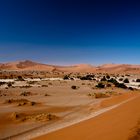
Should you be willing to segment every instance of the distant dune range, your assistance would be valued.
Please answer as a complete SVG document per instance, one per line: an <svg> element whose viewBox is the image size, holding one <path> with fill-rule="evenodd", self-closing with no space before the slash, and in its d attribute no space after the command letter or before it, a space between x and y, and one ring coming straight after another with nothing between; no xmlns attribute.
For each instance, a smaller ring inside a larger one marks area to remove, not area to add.
<svg viewBox="0 0 140 140"><path fill-rule="evenodd" d="M43 64L35 62L28 60L24 60L26 61L20 61L5 63L0 63L0 70L14 70L23 71L34 70L39 71L58 72L74 72L72 73L79 72L84 73L88 72L93 73L136 73L136 74L140 73L140 65L121 64L106 64L99 66L94 66L87 64L81 64L70 66L61 66L53 65Z"/></svg>

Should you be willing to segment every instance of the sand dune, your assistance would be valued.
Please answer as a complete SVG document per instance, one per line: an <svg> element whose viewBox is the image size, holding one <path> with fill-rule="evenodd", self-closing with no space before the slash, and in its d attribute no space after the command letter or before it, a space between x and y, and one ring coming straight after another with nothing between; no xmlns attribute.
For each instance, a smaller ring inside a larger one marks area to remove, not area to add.
<svg viewBox="0 0 140 140"><path fill-rule="evenodd" d="M131 73L139 73L140 71L140 65L136 65L122 64L106 64L104 65L103 65L99 67L99 71L104 72L102 71L109 73L113 71L115 74L115 72L122 73L128 73L126 72Z"/></svg>
<svg viewBox="0 0 140 140"><path fill-rule="evenodd" d="M42 63L33 62L29 60L24 60L26 61L20 61L7 63L1 64L0 67L1 70L42 70L51 71L55 68L54 67L50 65L40 64Z"/></svg>
<svg viewBox="0 0 140 140"><path fill-rule="evenodd" d="M86 72L99 73L97 72L106 73L140 73L140 65L136 65L122 64L106 64L99 66L96 67L96 66L85 64L81 64L70 66L60 66L44 64L39 63L28 60L24 60L26 61L22 61L12 62L0 64L0 70L18 70L22 71L27 70L37 70L41 71L58 72L80 72L84 73Z"/></svg>
<svg viewBox="0 0 140 140"><path fill-rule="evenodd" d="M95 67L91 65L85 64L80 64L78 65L65 67L67 66L64 67L60 67L59 65L56 69L59 71L68 72L95 72L96 71L96 67Z"/></svg>
<svg viewBox="0 0 140 140"><path fill-rule="evenodd" d="M99 140L127 140L135 134L135 133L133 130L137 125L140 119L139 117L140 115L140 107L139 109L140 103L140 96L138 96L138 97L114 109L104 113L94 118L84 121L72 126L53 132L35 139L40 140L46 140L44 139L51 140L66 140L64 139L71 140L94 140L92 139Z"/></svg>
<svg viewBox="0 0 140 140"><path fill-rule="evenodd" d="M90 65L85 64L81 64L72 66L57 66L45 64L37 63L38 62L33 62L29 60L24 60L26 61L20 61L8 63L2 64L0 65L0 69L3 70L37 70L41 71L43 70L53 72L51 71L55 72L53 71L62 72L95 72L96 68Z"/></svg>

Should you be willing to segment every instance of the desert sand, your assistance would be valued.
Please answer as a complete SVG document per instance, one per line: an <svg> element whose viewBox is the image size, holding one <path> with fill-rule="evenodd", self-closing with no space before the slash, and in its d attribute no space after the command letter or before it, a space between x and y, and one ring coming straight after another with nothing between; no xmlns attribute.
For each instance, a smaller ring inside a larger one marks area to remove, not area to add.
<svg viewBox="0 0 140 140"><path fill-rule="evenodd" d="M43 136L35 139L38 140L45 140L43 139L50 140L57 140L55 139L63 140L67 139L68 140L91 140L95 139L96 140L126 140L135 138L136 133L135 131L138 126L138 122L140 121L140 107L139 109L140 103L140 96L138 96L138 97L126 103L125 103L118 107L114 109L104 113L98 116L93 118L79 123L75 125L71 126Z"/></svg>
<svg viewBox="0 0 140 140"><path fill-rule="evenodd" d="M29 61L23 61L1 64L0 65L0 131L0 139L26 140L31 139L56 139L56 135L61 136L57 139L65 139L67 136L70 139L92 139L97 137L99 140L103 138L107 139L111 138L116 139L119 131L118 125L119 118L120 120L120 130L124 129L121 125L122 124L128 128L124 128L128 133L130 127L135 127L138 120L134 119L131 126L130 126L121 120L124 119L128 120L128 112L122 111L122 109L115 114L106 116L106 114L122 107L129 103L133 102L137 99L139 99L140 79L139 70L139 66L131 65L124 65L108 64L98 67L82 64L74 66L58 66L42 64L34 62L27 60ZM130 129L129 135L125 133L120 134L120 138L127 137L132 133ZM130 115L137 117L137 113L134 112ZM118 114L122 115L122 119L117 116ZM131 111L132 113L131 107L125 111ZM108 125L108 123L114 124L112 126ZM111 73L105 73L111 70ZM132 74L127 72L134 72ZM113 130L113 133L109 133ZM106 137L102 136L106 135Z"/></svg>

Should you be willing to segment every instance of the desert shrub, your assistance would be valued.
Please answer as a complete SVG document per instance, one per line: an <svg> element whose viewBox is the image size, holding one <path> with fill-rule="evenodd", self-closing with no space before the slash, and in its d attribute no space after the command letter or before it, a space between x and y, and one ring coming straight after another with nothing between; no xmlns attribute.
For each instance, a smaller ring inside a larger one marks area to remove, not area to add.
<svg viewBox="0 0 140 140"><path fill-rule="evenodd" d="M42 85L42 87L48 87L48 85Z"/></svg>
<svg viewBox="0 0 140 140"><path fill-rule="evenodd" d="M7 85L8 87L12 87L12 82L8 82Z"/></svg>
<svg viewBox="0 0 140 140"><path fill-rule="evenodd" d="M128 89L133 91L134 89L135 88L129 87L128 88Z"/></svg>
<svg viewBox="0 0 140 140"><path fill-rule="evenodd" d="M59 118L56 116L51 114L45 113L32 114L28 114L18 113L14 112L13 114L12 112L11 119L13 120L17 120L22 122L30 120L31 122L31 120L34 121L40 121L38 122L42 121L43 122L53 120Z"/></svg>
<svg viewBox="0 0 140 140"><path fill-rule="evenodd" d="M110 79L110 76L108 75L107 74L106 79Z"/></svg>
<svg viewBox="0 0 140 140"><path fill-rule="evenodd" d="M50 95L46 93L45 96L50 96Z"/></svg>
<svg viewBox="0 0 140 140"><path fill-rule="evenodd" d="M101 83L97 83L99 84L95 86L98 88L105 88L105 85L104 84L100 82Z"/></svg>
<svg viewBox="0 0 140 140"><path fill-rule="evenodd" d="M5 84L7 83L5 82L0 82L0 86L4 85Z"/></svg>
<svg viewBox="0 0 140 140"><path fill-rule="evenodd" d="M37 83L37 81L27 81L27 84L33 84Z"/></svg>
<svg viewBox="0 0 140 140"><path fill-rule="evenodd" d="M81 79L81 76L78 75L77 78L80 79Z"/></svg>
<svg viewBox="0 0 140 140"><path fill-rule="evenodd" d="M123 78L119 78L119 81L123 81Z"/></svg>
<svg viewBox="0 0 140 140"><path fill-rule="evenodd" d="M94 78L96 76L92 74L88 74L88 75L85 76L87 77Z"/></svg>
<svg viewBox="0 0 140 140"><path fill-rule="evenodd" d="M37 104L36 102L27 100L25 99L8 99L10 100L6 100L5 103L12 104L17 104L19 106L23 106L28 105L33 106Z"/></svg>
<svg viewBox="0 0 140 140"><path fill-rule="evenodd" d="M67 75L66 74L63 78L63 80L69 80L69 76Z"/></svg>
<svg viewBox="0 0 140 140"><path fill-rule="evenodd" d="M26 99L9 99L4 102L6 103L19 103L24 102L28 103L29 101Z"/></svg>
<svg viewBox="0 0 140 140"><path fill-rule="evenodd" d="M106 87L111 87L111 84L107 84Z"/></svg>
<svg viewBox="0 0 140 140"><path fill-rule="evenodd" d="M12 103L12 100L10 99L5 101L7 102L5 103Z"/></svg>
<svg viewBox="0 0 140 140"><path fill-rule="evenodd" d="M48 85L52 85L51 81L50 83L49 81Z"/></svg>
<svg viewBox="0 0 140 140"><path fill-rule="evenodd" d="M91 83L86 84L89 86L91 86Z"/></svg>
<svg viewBox="0 0 140 140"><path fill-rule="evenodd" d="M20 81L25 81L22 76L18 76L17 80Z"/></svg>
<svg viewBox="0 0 140 140"><path fill-rule="evenodd" d="M94 75L87 75L79 78L82 80L92 80L94 77Z"/></svg>
<svg viewBox="0 0 140 140"><path fill-rule="evenodd" d="M103 81L107 81L106 77L105 76L100 80Z"/></svg>
<svg viewBox="0 0 140 140"><path fill-rule="evenodd" d="M116 93L113 91L106 91L106 94L112 95Z"/></svg>
<svg viewBox="0 0 140 140"><path fill-rule="evenodd" d="M73 89L77 89L77 86L74 85L70 87Z"/></svg>
<svg viewBox="0 0 140 140"><path fill-rule="evenodd" d="M124 79L123 83L124 82L125 83L129 83L129 81L128 78Z"/></svg>
<svg viewBox="0 0 140 140"><path fill-rule="evenodd" d="M112 78L107 81L114 84L114 85L118 83L118 81L116 79Z"/></svg>
<svg viewBox="0 0 140 140"><path fill-rule="evenodd" d="M110 95L106 93L94 93L95 98L105 98L110 97Z"/></svg>
<svg viewBox="0 0 140 140"><path fill-rule="evenodd" d="M20 116L18 113L14 112L11 114L11 119L13 120L17 120Z"/></svg>
<svg viewBox="0 0 140 140"><path fill-rule="evenodd" d="M18 106L23 106L27 104L26 102L21 102L23 103L19 103Z"/></svg>
<svg viewBox="0 0 140 140"><path fill-rule="evenodd" d="M70 80L74 80L75 79L71 77Z"/></svg>
<svg viewBox="0 0 140 140"><path fill-rule="evenodd" d="M32 101L32 102L30 103L32 107L33 106L37 103Z"/></svg>
<svg viewBox="0 0 140 140"><path fill-rule="evenodd" d="M119 83L116 79L112 78L109 80L107 81L110 82L114 84L116 88L117 87L120 88L127 89L127 86L123 83Z"/></svg>
<svg viewBox="0 0 140 140"><path fill-rule="evenodd" d="M33 86L29 85L25 85L27 86L22 86L19 88L31 88Z"/></svg>
<svg viewBox="0 0 140 140"><path fill-rule="evenodd" d="M57 118L56 116L49 113L48 115L47 113L47 117L49 121Z"/></svg>
<svg viewBox="0 0 140 140"><path fill-rule="evenodd" d="M82 85L85 85L85 83L82 83Z"/></svg>
<svg viewBox="0 0 140 140"><path fill-rule="evenodd" d="M79 79L83 80L87 80L88 79L84 76Z"/></svg>
<svg viewBox="0 0 140 140"><path fill-rule="evenodd" d="M31 95L31 92L23 92L19 95L22 96L27 96Z"/></svg>
<svg viewBox="0 0 140 140"><path fill-rule="evenodd" d="M136 82L140 82L140 79L136 79Z"/></svg>
<svg viewBox="0 0 140 140"><path fill-rule="evenodd" d="M88 96L92 96L91 97L95 96L94 93L89 93Z"/></svg>
<svg viewBox="0 0 140 140"><path fill-rule="evenodd" d="M127 89L127 86L123 83L118 83L114 85L116 86L115 87L126 89Z"/></svg>

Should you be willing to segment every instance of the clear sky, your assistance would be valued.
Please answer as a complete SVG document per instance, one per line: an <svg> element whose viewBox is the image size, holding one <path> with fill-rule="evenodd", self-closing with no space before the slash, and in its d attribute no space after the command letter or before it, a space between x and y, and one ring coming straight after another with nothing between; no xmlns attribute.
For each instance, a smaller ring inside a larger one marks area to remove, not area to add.
<svg viewBox="0 0 140 140"><path fill-rule="evenodd" d="M45 63L67 65L71 64L84 63L92 64L94 65L106 63L123 63L140 64L140 2L127 0L58 0L0 0L0 62L3 62L28 59Z"/></svg>

